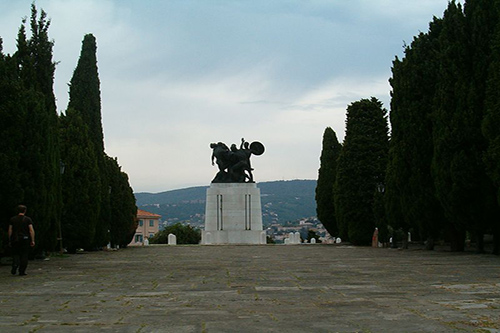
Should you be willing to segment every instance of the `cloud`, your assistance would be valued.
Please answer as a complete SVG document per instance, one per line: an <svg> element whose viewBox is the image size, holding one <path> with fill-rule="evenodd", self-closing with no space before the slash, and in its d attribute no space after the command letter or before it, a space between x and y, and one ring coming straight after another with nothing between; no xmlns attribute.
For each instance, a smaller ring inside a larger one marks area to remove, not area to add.
<svg viewBox="0 0 500 333"><path fill-rule="evenodd" d="M160 191L187 186L208 184L217 170L210 165L210 142L239 143L242 136L249 141L260 141L267 147L264 155L252 158L256 181L317 177L323 131L328 126L332 127L341 141L344 135L345 111L349 104L362 98L377 97L389 108L389 80L392 59L402 53L404 41L409 41L420 31L425 31L433 15L441 16L448 0L427 0L412 2L396 0L308 1L241 1L225 0L211 1L179 0L165 1L105 0L38 0L37 7L45 9L52 20L48 35L55 40L54 61L60 61L56 69L55 88L59 111L65 110L68 97L67 86L78 60L83 36L91 32L97 37L99 74L101 83L102 113L106 150L109 155L117 157L136 191ZM5 48L9 53L15 51L15 40L21 17L29 15L32 0L0 1L0 31L8 33L4 37Z"/></svg>
<svg viewBox="0 0 500 333"><path fill-rule="evenodd" d="M106 81L108 73L114 76L124 72L134 65L134 58L139 60L140 50L144 47L142 35L127 23L127 19L131 16L130 10L125 7L118 6L114 1L106 0L38 0L36 4L38 11L44 10L51 21L49 32L49 37L55 41L53 52L53 59L57 63L54 89L58 102L58 111L64 111L67 105L68 97L68 90L67 86L73 74L74 69L77 64L81 49L81 45L84 35L92 32L97 38L100 75L101 81ZM15 13L22 13L22 16L30 16L31 0L16 1ZM20 18L16 26L21 24Z"/></svg>

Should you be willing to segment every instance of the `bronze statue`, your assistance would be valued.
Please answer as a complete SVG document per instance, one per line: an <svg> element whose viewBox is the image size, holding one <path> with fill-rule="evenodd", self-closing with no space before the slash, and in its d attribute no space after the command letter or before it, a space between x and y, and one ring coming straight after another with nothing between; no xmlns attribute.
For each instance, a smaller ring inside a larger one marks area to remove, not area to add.
<svg viewBox="0 0 500 333"><path fill-rule="evenodd" d="M260 155L264 153L265 149L263 145L259 142L253 142L250 144L243 139L242 137L239 149L236 144L232 144L230 149L223 142L213 143L209 144L213 151L211 159L212 159L212 165L215 165L214 160L216 160L219 170L212 182L215 183L237 183L254 182L250 160L251 154Z"/></svg>

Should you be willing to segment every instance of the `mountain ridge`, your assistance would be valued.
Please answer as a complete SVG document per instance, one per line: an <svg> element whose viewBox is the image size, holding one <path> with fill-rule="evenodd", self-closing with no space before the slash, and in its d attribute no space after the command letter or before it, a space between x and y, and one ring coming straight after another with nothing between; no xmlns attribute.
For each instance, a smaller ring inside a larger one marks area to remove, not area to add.
<svg viewBox="0 0 500 333"><path fill-rule="evenodd" d="M299 219L311 217L316 215L315 192L316 184L316 180L305 180L298 179L294 180L282 180L256 183L261 192L263 219L264 225L269 225L273 223L283 224L289 221L294 221ZM185 222L197 225L203 223L206 197L206 190L210 186L198 186L155 193L144 192L134 193L139 208L150 211L154 213L162 215L167 222Z"/></svg>

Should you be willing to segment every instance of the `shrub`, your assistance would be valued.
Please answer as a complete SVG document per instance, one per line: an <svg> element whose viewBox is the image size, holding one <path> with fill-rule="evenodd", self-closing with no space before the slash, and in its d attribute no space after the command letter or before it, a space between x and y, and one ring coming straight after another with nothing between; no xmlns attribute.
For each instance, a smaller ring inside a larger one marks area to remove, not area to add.
<svg viewBox="0 0 500 333"><path fill-rule="evenodd" d="M176 235L177 244L199 244L201 237L201 233L199 229L195 229L188 225L184 225L180 223L175 224L167 227L163 230L155 234L150 240L151 244L168 244L168 235L172 234Z"/></svg>

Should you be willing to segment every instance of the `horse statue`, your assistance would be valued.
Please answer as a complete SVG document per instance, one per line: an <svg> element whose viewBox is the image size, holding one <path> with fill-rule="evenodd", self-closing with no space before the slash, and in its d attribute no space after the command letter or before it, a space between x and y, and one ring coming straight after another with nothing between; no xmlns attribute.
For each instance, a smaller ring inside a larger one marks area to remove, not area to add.
<svg viewBox="0 0 500 333"><path fill-rule="evenodd" d="M241 140L240 149L233 143L229 149L227 145L221 142L215 143L211 143L210 146L213 150L211 160L212 158L212 165L217 164L219 170L212 182L215 183L237 183L254 182L250 160L251 154L260 155L264 153L265 147L259 142L253 142L250 144L242 138Z"/></svg>

